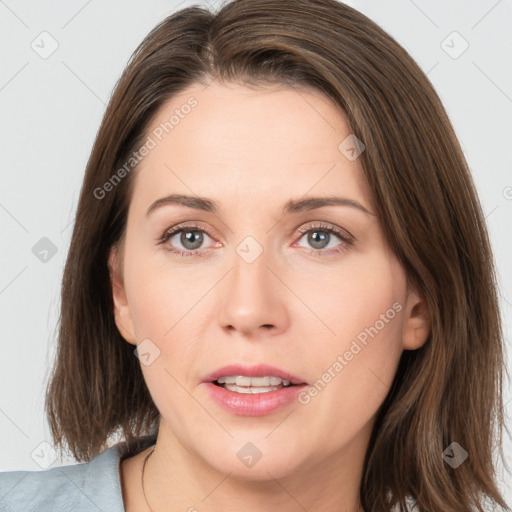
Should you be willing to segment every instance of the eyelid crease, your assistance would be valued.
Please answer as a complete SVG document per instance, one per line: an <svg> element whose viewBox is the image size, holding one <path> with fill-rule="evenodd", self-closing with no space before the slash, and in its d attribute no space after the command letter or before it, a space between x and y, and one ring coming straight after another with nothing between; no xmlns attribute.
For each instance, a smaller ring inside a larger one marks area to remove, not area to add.
<svg viewBox="0 0 512 512"><path fill-rule="evenodd" d="M308 224L298 229L297 231L302 234L315 229L320 229L328 231L333 232L341 237L347 241L351 243L355 241L355 237L351 233L344 229L331 224L327 224L321 221L318 225L314 225Z"/></svg>

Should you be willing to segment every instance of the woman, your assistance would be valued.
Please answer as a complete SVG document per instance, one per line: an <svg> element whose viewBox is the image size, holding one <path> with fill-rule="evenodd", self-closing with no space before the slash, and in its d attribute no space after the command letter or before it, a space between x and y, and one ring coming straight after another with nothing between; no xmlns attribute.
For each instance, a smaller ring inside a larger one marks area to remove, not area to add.
<svg viewBox="0 0 512 512"><path fill-rule="evenodd" d="M215 13L188 7L161 22L135 51L110 100L86 170L63 282L59 350L47 397L47 413L56 445L70 450L81 464L37 473L13 472L2 475L3 510L168 510L260 510L335 510L372 512L390 510L447 511L487 510L483 506L507 507L494 480L493 448L499 446L503 415L502 391L503 347L491 250L480 206L462 151L439 99L423 72L393 39L362 14L334 0L236 0ZM125 441L108 448L115 434Z"/></svg>

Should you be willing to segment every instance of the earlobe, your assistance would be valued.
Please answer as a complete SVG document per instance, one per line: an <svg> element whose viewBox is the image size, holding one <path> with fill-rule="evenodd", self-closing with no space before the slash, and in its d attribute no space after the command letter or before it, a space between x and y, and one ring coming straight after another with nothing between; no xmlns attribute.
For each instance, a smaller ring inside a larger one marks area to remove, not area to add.
<svg viewBox="0 0 512 512"><path fill-rule="evenodd" d="M129 306L125 291L124 283L120 261L121 255L118 247L113 247L110 252L108 262L112 294L113 299L115 323L122 337L129 343L136 345L136 340Z"/></svg>
<svg viewBox="0 0 512 512"><path fill-rule="evenodd" d="M402 342L404 350L416 350L425 344L431 332L431 323L428 305L426 299L420 295L415 291L410 291L406 301L405 314Z"/></svg>

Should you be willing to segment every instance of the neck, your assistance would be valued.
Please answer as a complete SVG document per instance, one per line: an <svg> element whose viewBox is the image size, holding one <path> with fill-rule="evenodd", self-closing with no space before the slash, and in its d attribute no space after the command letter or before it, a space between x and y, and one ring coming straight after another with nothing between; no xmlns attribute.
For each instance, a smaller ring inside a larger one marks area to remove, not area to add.
<svg viewBox="0 0 512 512"><path fill-rule="evenodd" d="M207 512L222 510L226 512L238 511L243 502L244 512L259 512L263 510L276 509L282 512L294 512L301 508L310 512L325 510L344 512L362 512L359 497L359 491L362 475L364 456L371 431L370 424L351 441L349 446L325 458L318 456L298 461L292 469L285 461L280 461L277 453L265 455L249 469L244 467L238 459L233 459L230 466L223 467L224 453L207 461L182 445L162 420L155 450L149 458L144 471L144 485L147 502L152 512L198 511ZM234 457L242 445L234 442ZM144 452L144 458L151 452L152 448Z"/></svg>

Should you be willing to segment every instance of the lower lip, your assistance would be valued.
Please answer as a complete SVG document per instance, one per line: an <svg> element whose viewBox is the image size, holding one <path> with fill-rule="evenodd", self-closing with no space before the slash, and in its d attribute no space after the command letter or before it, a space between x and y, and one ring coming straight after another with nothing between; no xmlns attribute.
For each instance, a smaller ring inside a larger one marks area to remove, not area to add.
<svg viewBox="0 0 512 512"><path fill-rule="evenodd" d="M211 396L221 407L230 412L244 416L261 416L270 414L288 405L297 399L297 396L307 384L295 385L268 392L254 394L233 392L209 382L205 384Z"/></svg>

